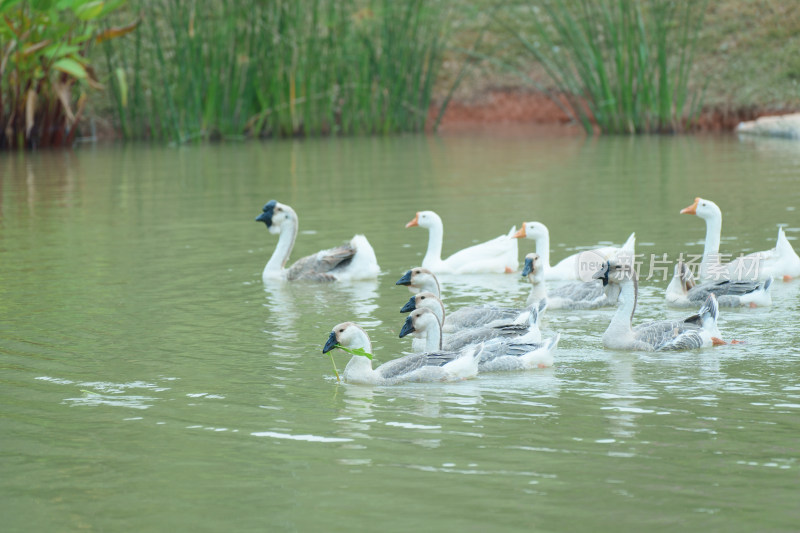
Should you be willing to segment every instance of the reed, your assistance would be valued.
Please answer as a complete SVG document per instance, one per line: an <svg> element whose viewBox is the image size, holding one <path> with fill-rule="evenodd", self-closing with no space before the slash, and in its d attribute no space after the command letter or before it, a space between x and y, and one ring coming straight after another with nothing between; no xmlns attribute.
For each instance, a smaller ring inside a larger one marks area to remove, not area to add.
<svg viewBox="0 0 800 533"><path fill-rule="evenodd" d="M207 2L184 0L130 1L131 9L141 13L143 23L139 31L125 40L105 43L105 66L119 126L125 138L152 138L179 143L202 139L341 134L377 134L423 130L444 47L447 0L266 0L215 0Z"/></svg>
<svg viewBox="0 0 800 533"><path fill-rule="evenodd" d="M496 18L506 29L543 67L558 94L568 100L571 110L589 133L597 128L608 133L676 132L687 130L700 108L703 90L694 90L690 82L690 74L699 34L708 0L545 0L530 5L524 18L515 12L515 22L508 16Z"/></svg>

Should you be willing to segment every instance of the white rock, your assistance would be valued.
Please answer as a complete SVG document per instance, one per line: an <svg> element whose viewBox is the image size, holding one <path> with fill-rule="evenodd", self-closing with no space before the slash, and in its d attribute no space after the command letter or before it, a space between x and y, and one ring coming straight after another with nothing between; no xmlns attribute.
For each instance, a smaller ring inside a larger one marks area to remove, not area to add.
<svg viewBox="0 0 800 533"><path fill-rule="evenodd" d="M738 133L795 139L800 140L800 113L796 113L778 116L764 116L752 121L743 122L739 123L736 129Z"/></svg>

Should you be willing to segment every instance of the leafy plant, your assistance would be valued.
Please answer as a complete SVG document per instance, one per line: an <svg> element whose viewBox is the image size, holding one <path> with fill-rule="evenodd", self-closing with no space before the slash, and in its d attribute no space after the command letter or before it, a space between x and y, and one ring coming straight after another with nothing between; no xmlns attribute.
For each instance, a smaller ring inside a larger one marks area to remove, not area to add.
<svg viewBox="0 0 800 533"><path fill-rule="evenodd" d="M100 30L97 23L121 5L124 0L103 1L89 0L0 0L0 148L25 148L70 145L76 132L75 125L83 112L87 99L85 87L102 88L87 58L87 52L92 42L113 39L133 30L136 25ZM77 86L80 95L76 98L73 92Z"/></svg>
<svg viewBox="0 0 800 533"><path fill-rule="evenodd" d="M699 110L702 91L691 91L689 76L693 61L699 31L702 26L708 0L544 0L529 6L521 25L506 18L498 20L544 68L551 81L568 101L572 111L588 132L592 132L596 124L603 132L618 133L673 132L685 129Z"/></svg>
<svg viewBox="0 0 800 533"><path fill-rule="evenodd" d="M353 355L366 357L370 360L373 360L373 355L367 352L362 348L351 349L345 347L340 344L333 346ZM336 377L337 381L341 381L333 356L333 352L332 350L328 352L331 359Z"/></svg>

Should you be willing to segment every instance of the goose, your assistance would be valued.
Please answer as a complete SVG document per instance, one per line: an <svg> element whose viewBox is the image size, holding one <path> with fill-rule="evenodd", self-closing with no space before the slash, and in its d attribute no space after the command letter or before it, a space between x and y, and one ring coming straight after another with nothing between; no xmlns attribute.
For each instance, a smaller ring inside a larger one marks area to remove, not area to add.
<svg viewBox="0 0 800 533"><path fill-rule="evenodd" d="M500 273L509 273L515 271L518 266L518 243L510 236L517 230L513 226L509 234L499 236L491 240L461 250L442 260L441 256L443 237L443 224L439 215L432 211L421 211L416 213L415 218L406 224L406 228L418 226L429 229L429 238L427 251L422 262L422 266L438 274Z"/></svg>
<svg viewBox="0 0 800 533"><path fill-rule="evenodd" d="M560 333L556 335L544 342L525 341L520 338L509 339L505 338L497 338L481 343L482 348L480 352L479 372L520 370L550 367L553 363L552 351L556 348L560 338ZM439 320L431 310L423 308L414 310L406 320L400 334L401 338L411 333L424 342L426 351L436 351L442 349L443 341ZM467 345L464 350L470 349Z"/></svg>
<svg viewBox="0 0 800 533"><path fill-rule="evenodd" d="M745 306L754 307L771 305L772 301L770 291L772 276L763 282L755 281L734 281L728 280L707 282L697 285L690 269L682 260L675 265L674 275L666 290L665 300L668 304L677 307L685 307L694 306L703 302L713 293L716 297L719 305L725 307L738 307Z"/></svg>
<svg viewBox="0 0 800 533"><path fill-rule="evenodd" d="M258 222L264 222L270 233L280 235L277 246L265 267L262 276L265 282L272 279L330 281L361 280L376 278L380 271L373 248L364 235L356 235L346 244L298 259L288 270L285 266L294 245L298 230L298 218L295 212L290 206L272 200L263 206L262 213L254 219Z"/></svg>
<svg viewBox="0 0 800 533"><path fill-rule="evenodd" d="M570 282L548 291L545 286L544 278L545 274L541 258L538 253L528 253L525 258L522 276L527 277L532 286L526 304L530 306L546 299L548 309L568 309L572 310L595 309L600 307L617 305L620 288L618 284L609 284L604 287L600 280L594 280L586 282Z"/></svg>
<svg viewBox="0 0 800 533"><path fill-rule="evenodd" d="M623 254L629 257L633 257L635 252L635 233L632 233L622 247L605 246L573 254L563 259L554 266L550 266L550 242L548 229L543 223L535 222L523 222L520 230L512 236L516 238L525 238L536 241L536 252L541 258L545 273L545 280L552 281L587 281L588 276L593 273L596 267L590 272L586 273L586 267L583 263L587 258L594 260L600 259L604 261ZM588 275L582 277L581 272Z"/></svg>
<svg viewBox="0 0 800 533"><path fill-rule="evenodd" d="M442 347L447 350L455 350L460 349L469 344L501 337L506 338L511 337L522 339L526 342L541 342L541 332L539 328L539 321L547 305L547 301L541 301L538 306L522 310L514 320L508 320L501 318L476 327L462 329L445 336L442 342ZM431 293L423 292L411 297L407 303L401 308L401 312L412 312L418 309L425 309L430 310L441 324L445 322L446 316L444 306L441 300ZM417 351L423 350L423 343L419 338L415 338L411 346Z"/></svg>
<svg viewBox="0 0 800 533"><path fill-rule="evenodd" d="M786 237L782 227L778 228L778 234L775 248L746 255L726 264L721 264L719 250L721 236L722 216L720 208L712 201L697 197L693 204L681 210L680 214L696 215L706 221L706 233L703 256L700 268L699 278L704 281L711 279L716 280L734 278L738 280L765 280L771 276L788 281L800 275L800 259Z"/></svg>
<svg viewBox="0 0 800 533"><path fill-rule="evenodd" d="M717 325L718 313L718 305L714 293L710 294L698 313L683 320L665 320L646 322L632 328L632 320L636 307L638 296L638 280L635 270L629 265L606 262L601 270L593 276L597 279L601 279L604 285L617 282L621 288L621 303L602 337L602 342L606 348L621 350L657 351L694 349L713 345L726 344L720 337Z"/></svg>
<svg viewBox="0 0 800 533"><path fill-rule="evenodd" d="M470 306L463 307L448 314L444 323L443 330L449 333L468 328L473 328L485 325L496 320L512 321L518 319L527 309L499 307L485 304L484 305ZM435 274L426 268L418 267L409 270L397 281L395 285L407 285L412 292L428 292L441 299L440 285Z"/></svg>
<svg viewBox="0 0 800 533"><path fill-rule="evenodd" d="M387 362L374 369L372 367L372 345L368 334L357 324L350 322L337 324L330 333L322 351L323 355L338 347L343 348L353 354L342 375L343 380L348 383L372 385L390 385L409 382L454 381L471 378L477 374L482 345L474 345L463 351L457 352L447 352L439 350L428 353L407 355Z"/></svg>

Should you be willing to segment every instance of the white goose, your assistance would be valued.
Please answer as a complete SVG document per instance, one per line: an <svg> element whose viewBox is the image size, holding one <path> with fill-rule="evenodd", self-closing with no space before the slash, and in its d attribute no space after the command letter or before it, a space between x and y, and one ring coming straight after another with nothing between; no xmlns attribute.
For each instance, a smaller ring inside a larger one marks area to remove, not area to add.
<svg viewBox="0 0 800 533"><path fill-rule="evenodd" d="M770 288L772 281L771 277L764 281L738 281L726 280L705 282L697 286L691 271L683 261L679 261L675 266L674 275L666 290L665 299L668 304L677 307L689 307L698 305L706 301L709 295L713 293L716 297L718 304L724 307L747 307L770 306L772 302Z"/></svg>
<svg viewBox="0 0 800 533"><path fill-rule="evenodd" d="M525 238L536 241L536 252L541 258L544 268L546 280L559 281L586 281L579 276L584 269L581 264L581 258L586 258L589 251L594 253L593 259L607 260L614 259L621 254L633 258L635 251L635 233L632 233L622 247L605 246L573 254L563 259L554 266L550 266L550 245L549 232L546 226L539 222L523 222L520 230L513 235L516 238Z"/></svg>
<svg viewBox="0 0 800 533"><path fill-rule="evenodd" d="M646 322L632 328L632 320L636 307L638 295L638 282L635 270L625 264L615 264L606 262L603 269L594 276L605 284L618 283L621 287L621 303L602 337L603 344L608 348L620 350L657 351L692 349L727 343L722 340L717 326L718 308L715 296L711 293L698 313L683 320L666 320Z"/></svg>
<svg viewBox="0 0 800 533"><path fill-rule="evenodd" d="M779 226L776 245L774 249L752 253L725 264L720 263L719 249L721 236L722 216L720 208L712 201L697 197L693 204L681 210L680 214L695 214L706 221L706 235L703 256L700 267L699 278L704 281L710 279L765 280L771 276L788 281L800 275L800 259L785 236L783 229Z"/></svg>
<svg viewBox="0 0 800 533"><path fill-rule="evenodd" d="M443 238L443 224L441 218L434 211L421 211L416 213L415 218L406 224L406 228L410 227L419 226L429 230L429 240L426 254L422 262L422 266L438 274L500 273L509 273L515 271L518 266L518 243L510 236L516 231L514 226L508 235L501 235L492 240L463 249L453 254L443 261L441 257Z"/></svg>
<svg viewBox="0 0 800 533"><path fill-rule="evenodd" d="M443 328L444 332L454 332L465 329L478 327L497 320L512 321L522 318L522 314L527 312L527 309L498 307L490 305L479 305L475 306L466 306L447 314ZM440 285L436 276L429 269L418 267L409 270L397 281L395 285L407 285L411 292L428 292L441 299Z"/></svg>
<svg viewBox="0 0 800 533"><path fill-rule="evenodd" d="M527 276L531 284L531 291L526 302L529 306L546 300L548 309L568 309L572 310L589 309L616 305L620 290L619 285L613 284L603 285L600 280L594 280L587 282L570 282L548 291L545 286L545 271L543 267L541 257L536 253L530 253L526 255L522 276Z"/></svg>
<svg viewBox="0 0 800 533"><path fill-rule="evenodd" d="M442 347L446 350L455 350L460 349L467 345L498 338L513 338L518 341L531 342L541 342L540 319L547 305L547 301L540 301L538 305L518 312L516 318L512 320L501 318L472 327L458 330L445 336L442 342ZM422 292L414 296L401 308L401 312L412 312L418 309L428 309L435 315L440 324L446 323L446 315L444 306L441 300L432 293ZM418 337L411 343L415 351L423 350L424 343Z"/></svg>
<svg viewBox="0 0 800 533"><path fill-rule="evenodd" d="M478 362L480 358L481 345L472 346L462 352L452 352L436 351L429 353L407 355L387 362L373 370L371 361L372 346L368 335L361 327L351 322L345 322L335 326L329 335L322 352L327 353L340 346L355 352L345 368L342 377L345 382L372 385L389 385L408 382L455 381L474 377L478 371Z"/></svg>
<svg viewBox="0 0 800 533"><path fill-rule="evenodd" d="M522 338L497 338L481 343L479 372L522 370L553 366L553 352L559 341L561 335L557 333L554 337L544 342L537 342L527 341ZM429 352L442 349L442 334L439 321L430 309L415 309L406 320L400 334L401 338L411 333L415 333L415 340L422 340L425 344L425 350ZM463 350L468 350L471 346L466 346Z"/></svg>
<svg viewBox="0 0 800 533"><path fill-rule="evenodd" d="M295 212L290 206L271 200L263 207L262 212L255 220L265 223L270 233L280 235L277 246L265 267L262 276L265 281L272 279L330 281L375 279L380 271L373 248L364 235L355 235L348 244L322 251L299 259L290 268L286 269L286 264L295 242L298 230L298 218Z"/></svg>

